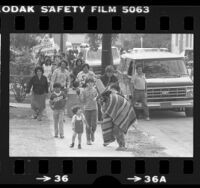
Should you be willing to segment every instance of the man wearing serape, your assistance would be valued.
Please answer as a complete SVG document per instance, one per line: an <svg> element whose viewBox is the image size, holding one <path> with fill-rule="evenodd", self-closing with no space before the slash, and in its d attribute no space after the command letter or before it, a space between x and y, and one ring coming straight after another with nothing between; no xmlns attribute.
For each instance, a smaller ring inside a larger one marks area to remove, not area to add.
<svg viewBox="0 0 200 188"><path fill-rule="evenodd" d="M124 150L125 148L125 143L124 134L126 134L130 126L133 125L136 120L136 116L133 108L129 101L127 100L123 97L117 94L115 94L108 90L108 91L103 92L100 97L101 99L101 104L102 108L101 108L103 115L102 130L104 143L104 147L110 143L115 141L115 138L120 146L116 149L119 150Z"/></svg>

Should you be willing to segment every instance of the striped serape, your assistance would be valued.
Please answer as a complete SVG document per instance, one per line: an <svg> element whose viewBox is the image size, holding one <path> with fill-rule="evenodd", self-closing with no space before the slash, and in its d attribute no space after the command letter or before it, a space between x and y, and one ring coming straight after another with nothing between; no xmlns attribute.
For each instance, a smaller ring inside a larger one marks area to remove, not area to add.
<svg viewBox="0 0 200 188"><path fill-rule="evenodd" d="M106 117L105 119L104 117L102 124L101 123L103 138L104 144L108 144L115 141L115 139L113 133L113 126L112 119L110 117Z"/></svg>
<svg viewBox="0 0 200 188"><path fill-rule="evenodd" d="M105 110L105 114L108 115L109 118L111 118L113 124L115 124L112 126L117 126L126 134L130 126L136 121L136 117L135 112L131 104L123 97L117 94L111 94L110 96L110 100L109 104Z"/></svg>

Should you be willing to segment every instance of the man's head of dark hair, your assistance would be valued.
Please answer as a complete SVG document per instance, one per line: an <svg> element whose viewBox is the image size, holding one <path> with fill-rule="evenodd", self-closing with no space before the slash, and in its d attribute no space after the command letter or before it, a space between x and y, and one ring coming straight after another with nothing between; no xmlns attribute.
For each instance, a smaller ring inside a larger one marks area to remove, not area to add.
<svg viewBox="0 0 200 188"><path fill-rule="evenodd" d="M120 92L120 88L119 85L115 84L112 84L110 87L110 89L113 89L117 91L118 92Z"/></svg>
<svg viewBox="0 0 200 188"><path fill-rule="evenodd" d="M80 84L79 85L79 81L74 81L73 83L73 87L76 88L78 88Z"/></svg>
<svg viewBox="0 0 200 188"><path fill-rule="evenodd" d="M86 66L89 70L90 68L89 64L86 64L86 63L82 65L82 69L84 69Z"/></svg>
<svg viewBox="0 0 200 188"><path fill-rule="evenodd" d="M44 71L43 67L39 66L37 66L34 71L36 75L39 69L42 73L43 75Z"/></svg>
<svg viewBox="0 0 200 188"><path fill-rule="evenodd" d="M53 86L53 88L61 88L61 84L59 83L54 83Z"/></svg>
<svg viewBox="0 0 200 188"><path fill-rule="evenodd" d="M107 90L103 92L100 96L102 102L107 102L112 92L109 90Z"/></svg>
<svg viewBox="0 0 200 188"><path fill-rule="evenodd" d="M78 64L78 62L81 62L81 66L83 63L82 61L79 57L76 61L76 67Z"/></svg>
<svg viewBox="0 0 200 188"><path fill-rule="evenodd" d="M61 60L60 62L60 66L62 63L65 63L66 67L68 64L69 63L65 60Z"/></svg>

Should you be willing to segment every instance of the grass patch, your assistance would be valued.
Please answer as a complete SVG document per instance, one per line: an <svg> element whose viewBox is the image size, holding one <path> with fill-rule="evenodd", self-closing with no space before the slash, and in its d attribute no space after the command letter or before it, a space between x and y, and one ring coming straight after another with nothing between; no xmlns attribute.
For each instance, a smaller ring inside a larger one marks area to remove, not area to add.
<svg viewBox="0 0 200 188"><path fill-rule="evenodd" d="M30 118L31 114L32 116L32 112L31 108L21 108L23 107L18 108L14 107L10 107L9 110L9 115L10 119L15 119L13 118L21 119Z"/></svg>
<svg viewBox="0 0 200 188"><path fill-rule="evenodd" d="M161 146L153 140L148 136L143 133L143 132L139 130L136 130L132 131L132 130L128 132L127 138L127 142L128 150L126 151L132 151L135 157L161 157L168 156L164 150L167 149Z"/></svg>

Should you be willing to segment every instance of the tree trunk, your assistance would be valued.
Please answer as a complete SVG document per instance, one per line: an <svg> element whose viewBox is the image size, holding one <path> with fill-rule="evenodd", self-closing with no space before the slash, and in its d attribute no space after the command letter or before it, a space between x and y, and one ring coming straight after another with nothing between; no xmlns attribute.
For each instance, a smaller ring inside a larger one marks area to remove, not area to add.
<svg viewBox="0 0 200 188"><path fill-rule="evenodd" d="M101 62L102 60L102 76L105 72L105 70L106 66L111 65L113 65L112 50L111 51L112 41L112 35L110 34L103 34L102 39L102 57Z"/></svg>

